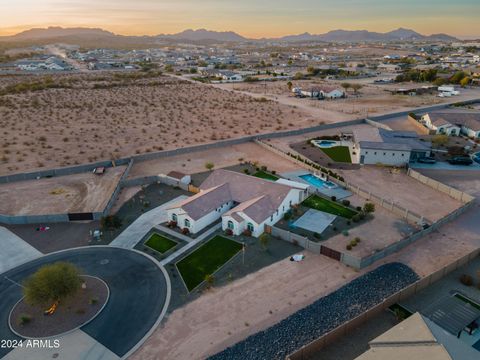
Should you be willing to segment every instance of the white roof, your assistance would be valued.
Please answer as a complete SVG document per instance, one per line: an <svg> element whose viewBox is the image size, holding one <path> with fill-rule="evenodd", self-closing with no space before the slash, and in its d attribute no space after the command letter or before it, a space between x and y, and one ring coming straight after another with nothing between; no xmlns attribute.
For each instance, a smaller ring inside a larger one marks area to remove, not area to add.
<svg viewBox="0 0 480 360"><path fill-rule="evenodd" d="M305 190L309 188L311 186L306 184L298 182L285 179L280 179L276 180L277 183L300 189Z"/></svg>

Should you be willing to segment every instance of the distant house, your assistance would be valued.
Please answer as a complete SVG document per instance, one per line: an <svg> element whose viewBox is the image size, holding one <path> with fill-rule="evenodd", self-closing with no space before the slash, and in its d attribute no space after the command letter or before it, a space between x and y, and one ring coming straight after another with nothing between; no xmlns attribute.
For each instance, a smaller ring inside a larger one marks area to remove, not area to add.
<svg viewBox="0 0 480 360"><path fill-rule="evenodd" d="M239 235L247 230L256 238L265 231L265 226L275 224L294 205L303 201L306 195L306 189L277 183L227 170L220 169L212 172L206 180L200 185L200 192L167 208L168 219L176 223L181 228L187 228L189 232L195 234L215 222L221 219L223 231L229 229L233 235Z"/></svg>
<svg viewBox="0 0 480 360"><path fill-rule="evenodd" d="M382 71L394 73L398 72L402 70L401 66L393 64L380 64L379 66L378 64L377 70Z"/></svg>
<svg viewBox="0 0 480 360"><path fill-rule="evenodd" d="M430 156L431 152L431 143L419 140L418 136L415 132L405 131L394 131L373 127L371 128L361 128L353 130L354 147L356 154L356 161L361 164L382 164L394 166L402 166L412 161L416 161L417 159Z"/></svg>
<svg viewBox="0 0 480 360"><path fill-rule="evenodd" d="M221 70L217 72L217 76L221 78L225 81L234 81L236 82L243 81L243 76L240 74L232 71L226 70Z"/></svg>
<svg viewBox="0 0 480 360"><path fill-rule="evenodd" d="M421 122L428 128L442 134L451 135L457 135L462 134L471 138L478 139L480 138L480 112L458 111L454 111L452 112L431 112L426 114L421 117Z"/></svg>
<svg viewBox="0 0 480 360"><path fill-rule="evenodd" d="M345 92L337 88L333 87L313 87L308 90L303 90L300 88L296 87L291 90L296 96L307 97L319 99L332 99L343 98L346 96Z"/></svg>

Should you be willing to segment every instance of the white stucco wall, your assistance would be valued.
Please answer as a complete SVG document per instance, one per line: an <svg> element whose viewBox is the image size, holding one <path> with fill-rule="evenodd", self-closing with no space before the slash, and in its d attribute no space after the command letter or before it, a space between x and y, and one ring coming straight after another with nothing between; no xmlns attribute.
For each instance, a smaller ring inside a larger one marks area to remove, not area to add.
<svg viewBox="0 0 480 360"><path fill-rule="evenodd" d="M363 155L364 157L363 164L375 164L382 163L380 164L399 166L403 165L409 162L410 156L410 151L396 151L390 150L366 149L362 148L360 151L360 160Z"/></svg>
<svg viewBox="0 0 480 360"><path fill-rule="evenodd" d="M462 125L461 131L463 134L469 137L478 138L480 138L480 131L477 131L477 132L463 126Z"/></svg>

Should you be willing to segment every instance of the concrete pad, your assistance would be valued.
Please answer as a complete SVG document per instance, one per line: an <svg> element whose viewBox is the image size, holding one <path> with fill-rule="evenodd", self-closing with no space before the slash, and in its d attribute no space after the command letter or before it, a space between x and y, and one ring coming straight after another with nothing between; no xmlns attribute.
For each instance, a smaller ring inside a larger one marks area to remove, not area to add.
<svg viewBox="0 0 480 360"><path fill-rule="evenodd" d="M336 216L331 214L320 211L313 209L309 209L306 213L293 223L293 226L303 228L303 229L321 234L336 218Z"/></svg>
<svg viewBox="0 0 480 360"><path fill-rule="evenodd" d="M19 265L44 255L42 253L9 230L4 227L0 227L0 242L2 246L2 251L0 251L0 273L3 273Z"/></svg>
<svg viewBox="0 0 480 360"><path fill-rule="evenodd" d="M78 330L57 338L52 338L48 340L43 340L50 342L49 346L43 347L39 346L30 347L28 341L30 340L24 340L23 347L17 347L5 356L3 360L49 360L53 358L76 360L118 360L120 358L104 346L81 330ZM58 348L55 348L55 342L58 339Z"/></svg>
<svg viewBox="0 0 480 360"><path fill-rule="evenodd" d="M143 214L129 226L116 238L109 244L112 246L131 249L156 225L167 221L167 212L166 210L169 206L186 198L188 196L182 195L174 199Z"/></svg>

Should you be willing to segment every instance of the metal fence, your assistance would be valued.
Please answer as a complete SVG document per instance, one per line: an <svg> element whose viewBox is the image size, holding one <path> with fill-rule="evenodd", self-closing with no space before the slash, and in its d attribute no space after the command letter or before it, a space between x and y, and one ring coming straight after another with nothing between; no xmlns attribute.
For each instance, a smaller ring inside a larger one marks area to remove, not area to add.
<svg viewBox="0 0 480 360"><path fill-rule="evenodd" d="M315 355L326 346L342 337L347 335L356 328L365 322L379 314L392 305L406 299L444 277L453 271L465 265L480 255L480 249L477 249L452 263L443 267L439 270L421 279L387 298L381 303L371 308L360 315L346 322L315 340L304 346L285 358L289 360L305 360Z"/></svg>

